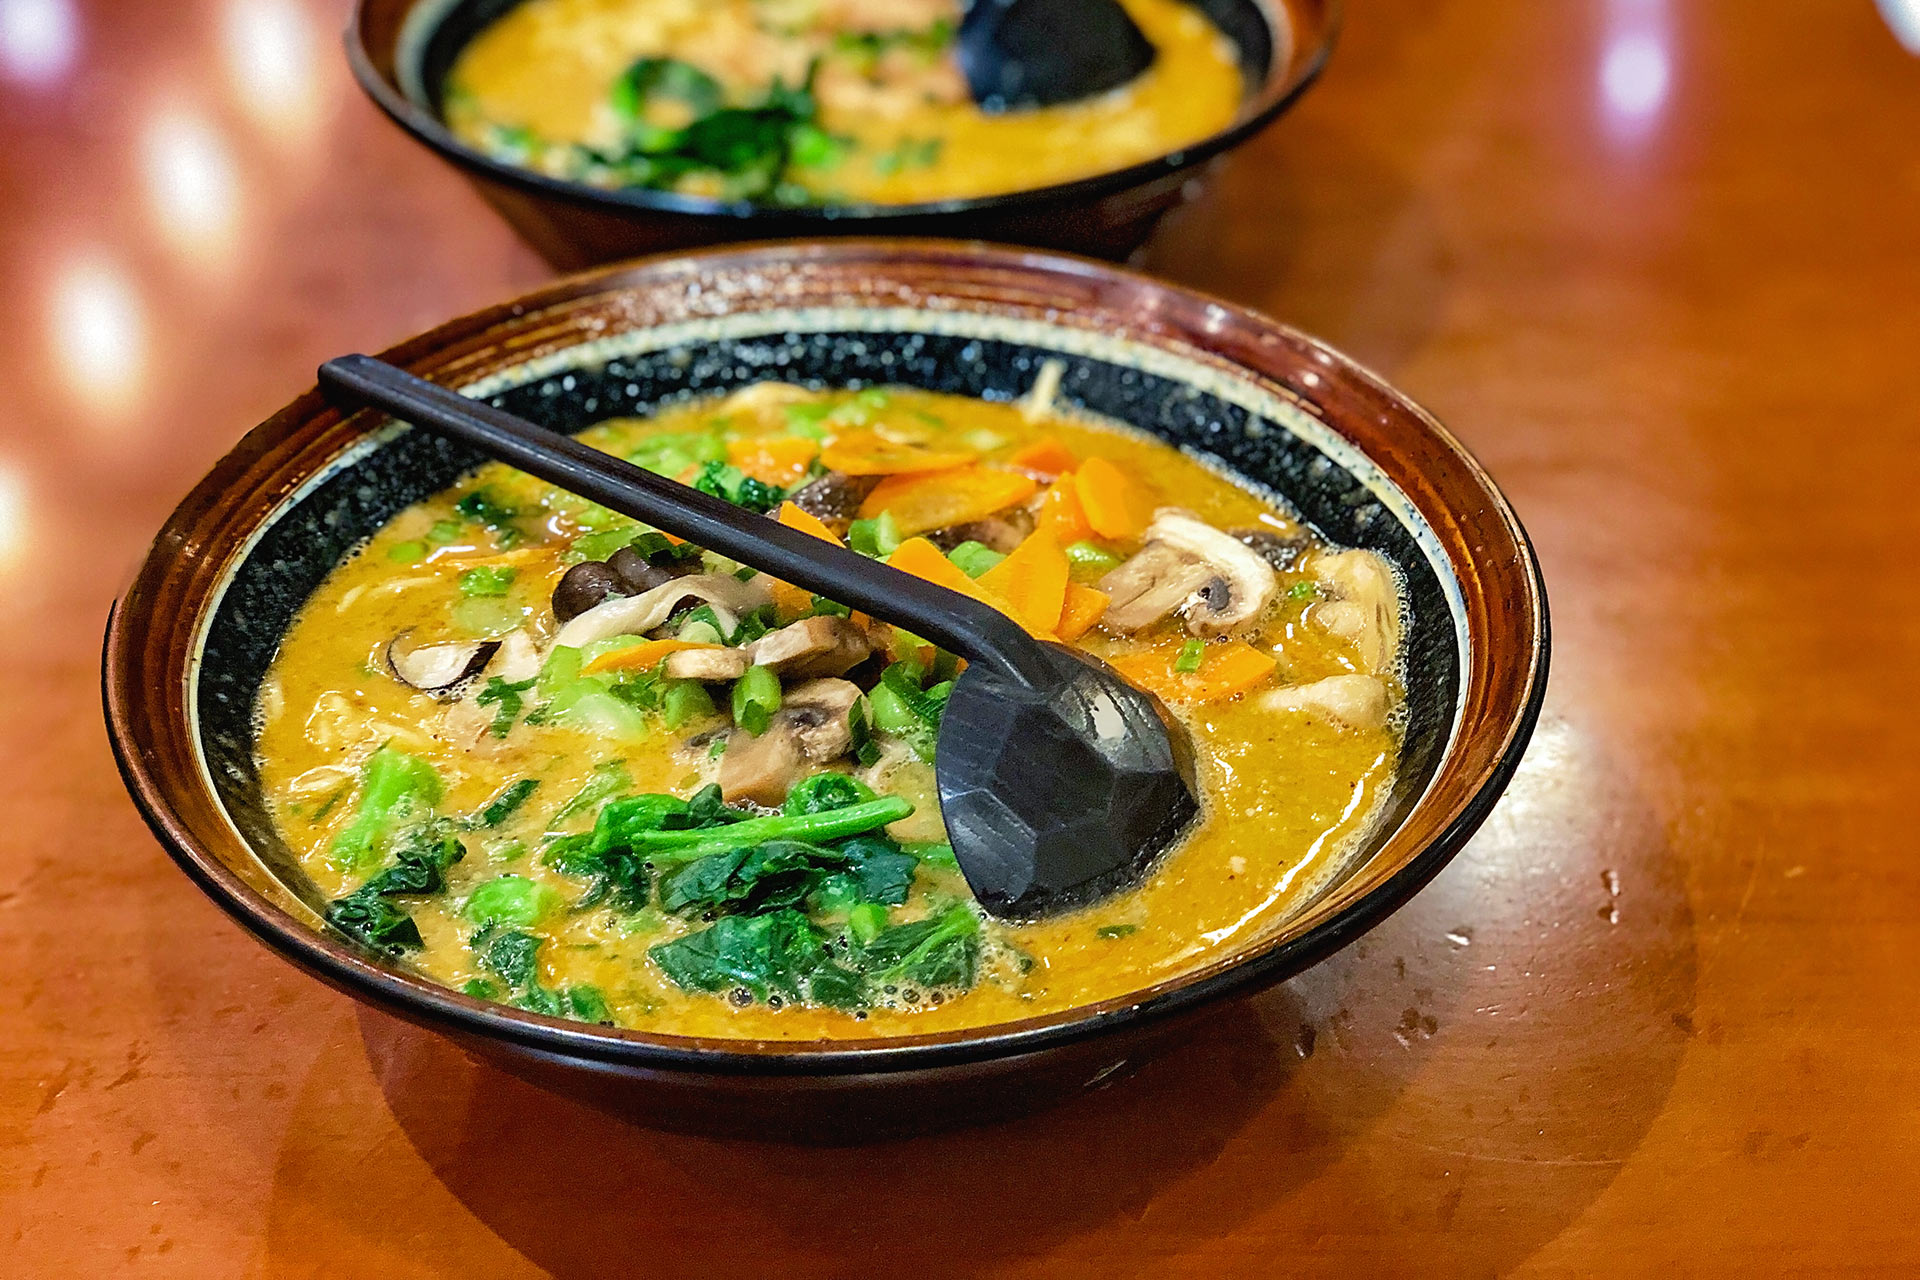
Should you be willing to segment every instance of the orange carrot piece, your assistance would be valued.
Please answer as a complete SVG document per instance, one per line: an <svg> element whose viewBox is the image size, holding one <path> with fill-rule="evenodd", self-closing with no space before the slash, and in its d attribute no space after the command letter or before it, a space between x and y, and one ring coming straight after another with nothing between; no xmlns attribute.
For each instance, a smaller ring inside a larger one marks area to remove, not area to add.
<svg viewBox="0 0 1920 1280"><path fill-rule="evenodd" d="M1039 486L1029 477L1013 472L981 466L963 466L940 471L894 476L880 482L863 503L859 515L870 518L889 511L899 534L903 537L986 518L1031 496Z"/></svg>
<svg viewBox="0 0 1920 1280"><path fill-rule="evenodd" d="M814 536L838 546L844 545L839 537L818 518L790 501L782 502L778 515L779 523Z"/></svg>
<svg viewBox="0 0 1920 1280"><path fill-rule="evenodd" d="M1084 635L1103 615L1110 603L1108 594L1080 584L1069 582L1056 632L1061 641L1070 643Z"/></svg>
<svg viewBox="0 0 1920 1280"><path fill-rule="evenodd" d="M647 671L656 666L671 653L683 650L722 647L672 639L653 640L603 653L585 665L583 672L587 674L597 674L610 671L630 670Z"/></svg>
<svg viewBox="0 0 1920 1280"><path fill-rule="evenodd" d="M1058 543L1064 546L1091 538L1095 532L1088 521L1078 494L1075 475L1070 471L1057 478L1042 495L1038 520L1039 527L1049 528Z"/></svg>
<svg viewBox="0 0 1920 1280"><path fill-rule="evenodd" d="M1123 539L1138 537L1145 529L1151 514L1137 485L1111 461L1095 457L1084 462L1075 474L1076 489L1088 522L1094 531L1104 537Z"/></svg>
<svg viewBox="0 0 1920 1280"><path fill-rule="evenodd" d="M1079 460L1068 447L1055 437L1047 436L1016 451L1008 460L1010 465L1048 477L1057 477L1074 470Z"/></svg>
<svg viewBox="0 0 1920 1280"><path fill-rule="evenodd" d="M813 593L775 578L771 583L772 599L778 621L787 622L809 615L813 608ZM783 503L778 512L778 522L838 546L844 544L821 520L789 501Z"/></svg>
<svg viewBox="0 0 1920 1280"><path fill-rule="evenodd" d="M919 473L949 469L970 463L979 455L974 451L950 444L942 445L906 440L888 439L869 429L841 433L825 445L820 454L823 464L832 471L861 476Z"/></svg>
<svg viewBox="0 0 1920 1280"><path fill-rule="evenodd" d="M1110 659L1110 664L1128 680L1170 702L1215 702L1229 699L1258 685L1272 673L1277 663L1273 657L1239 641L1206 646L1199 670L1189 674L1174 669L1179 648L1161 648Z"/></svg>
<svg viewBox="0 0 1920 1280"><path fill-rule="evenodd" d="M966 575L930 542L923 538L910 538L902 543L886 561L889 566L973 598L1019 621L1031 631L1043 637L1052 636L1052 626L1037 630L1027 624L1020 613L1005 598Z"/></svg>
<svg viewBox="0 0 1920 1280"><path fill-rule="evenodd" d="M726 445L729 461L752 478L783 487L793 484L803 476L819 450L817 443L805 437L789 435L732 440Z"/></svg>
<svg viewBox="0 0 1920 1280"><path fill-rule="evenodd" d="M1001 561L978 578L981 587L1006 599L1030 631L1052 633L1057 627L1062 613L1071 564L1050 530L1038 528Z"/></svg>

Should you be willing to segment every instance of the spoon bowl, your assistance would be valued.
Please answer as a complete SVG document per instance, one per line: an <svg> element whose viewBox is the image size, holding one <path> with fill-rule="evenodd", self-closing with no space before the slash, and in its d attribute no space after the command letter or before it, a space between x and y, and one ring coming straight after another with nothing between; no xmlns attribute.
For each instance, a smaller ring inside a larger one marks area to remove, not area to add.
<svg viewBox="0 0 1920 1280"><path fill-rule="evenodd" d="M989 113L1018 111L1073 102L1118 88L1144 73L1154 62L1155 48L1117 0L972 0L956 32L955 53L974 101Z"/></svg>

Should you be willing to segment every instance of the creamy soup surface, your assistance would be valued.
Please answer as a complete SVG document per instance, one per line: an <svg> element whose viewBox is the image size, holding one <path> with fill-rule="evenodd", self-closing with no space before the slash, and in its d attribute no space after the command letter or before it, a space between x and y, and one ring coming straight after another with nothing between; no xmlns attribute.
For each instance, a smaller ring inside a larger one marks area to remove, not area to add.
<svg viewBox="0 0 1920 1280"><path fill-rule="evenodd" d="M674 1034L784 1039L875 1037L999 1022L1110 998L1188 969L1286 915L1337 869L1394 778L1402 693L1395 670L1404 613L1396 571L1375 552L1330 547L1275 503L1152 438L1026 402L994 403L896 388L825 392L773 383L592 427L581 437L610 452L994 605L1039 635L1084 647L1161 697L1192 732L1204 797L1202 820L1139 887L1074 913L1022 924L981 913L946 846L930 762L955 661L915 637L636 524L496 463L401 513L325 580L292 625L260 694L258 760L278 829L331 902L329 920L362 944L466 993L559 1016Z"/></svg>
<svg viewBox="0 0 1920 1280"><path fill-rule="evenodd" d="M904 203L985 195L1041 186L1125 167L1206 137L1231 122L1244 84L1231 43L1198 11L1179 0L1122 0L1156 51L1154 65L1129 84L1089 100L1033 110L987 113L973 102L950 47L961 10L956 0L524 0L479 34L459 55L445 85L443 113L455 135L502 160L554 176L609 187L642 187L775 204Z"/></svg>

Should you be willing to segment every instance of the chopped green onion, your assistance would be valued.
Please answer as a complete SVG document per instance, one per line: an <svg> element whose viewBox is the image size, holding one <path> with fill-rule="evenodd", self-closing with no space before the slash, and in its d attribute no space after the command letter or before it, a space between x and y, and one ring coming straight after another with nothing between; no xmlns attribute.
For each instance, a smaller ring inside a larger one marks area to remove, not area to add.
<svg viewBox="0 0 1920 1280"><path fill-rule="evenodd" d="M878 517L852 522L848 534L848 544L851 549L873 558L883 558L892 554L903 540L891 513L883 511Z"/></svg>
<svg viewBox="0 0 1920 1280"><path fill-rule="evenodd" d="M1288 598L1296 600L1311 599L1318 594L1318 586L1311 580L1302 580L1291 585L1286 592Z"/></svg>
<svg viewBox="0 0 1920 1280"><path fill-rule="evenodd" d="M1097 936L1104 939L1115 939L1127 936L1137 931L1138 926L1133 924L1117 924L1098 927L1096 931Z"/></svg>
<svg viewBox="0 0 1920 1280"><path fill-rule="evenodd" d="M664 719L669 729L677 729L692 721L716 714L716 709L710 696L702 684L691 680L676 680L668 683L663 702Z"/></svg>
<svg viewBox="0 0 1920 1280"><path fill-rule="evenodd" d="M389 560L397 563L410 564L418 563L428 555L428 547L424 541L413 540L398 543L389 548L387 553Z"/></svg>
<svg viewBox="0 0 1920 1280"><path fill-rule="evenodd" d="M1005 555L977 541L969 540L961 543L948 553L948 559L971 578L978 578L1005 559Z"/></svg>
<svg viewBox="0 0 1920 1280"><path fill-rule="evenodd" d="M1097 569L1103 572L1118 566L1122 562L1120 557L1091 541L1079 541L1066 546L1065 551L1072 565L1086 569Z"/></svg>
<svg viewBox="0 0 1920 1280"><path fill-rule="evenodd" d="M517 570L510 566L479 566L462 572L458 579L458 589L462 595L470 597L496 597L505 595L517 576Z"/></svg>
<svg viewBox="0 0 1920 1280"><path fill-rule="evenodd" d="M741 728L756 736L766 731L773 714L781 705L781 688L778 676L768 667L755 665L733 684L731 706L734 719Z"/></svg>
<svg viewBox="0 0 1920 1280"><path fill-rule="evenodd" d="M1194 637L1183 644L1173 665L1175 672L1190 674L1198 672L1204 659L1204 646L1202 641Z"/></svg>

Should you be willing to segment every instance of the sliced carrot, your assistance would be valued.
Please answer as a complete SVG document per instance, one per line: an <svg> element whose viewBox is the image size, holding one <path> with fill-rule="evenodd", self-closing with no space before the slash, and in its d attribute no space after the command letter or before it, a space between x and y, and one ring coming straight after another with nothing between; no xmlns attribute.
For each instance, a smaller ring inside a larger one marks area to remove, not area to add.
<svg viewBox="0 0 1920 1280"><path fill-rule="evenodd" d="M1057 477L1073 470L1079 464L1076 455L1064 444L1055 437L1047 436L1016 451L1009 459L1010 465L1048 477Z"/></svg>
<svg viewBox="0 0 1920 1280"><path fill-rule="evenodd" d="M1052 626L1037 630L1028 624L1020 613L1001 595L968 576L956 566L930 542L923 538L911 538L901 543L887 561L889 566L973 598L1019 621L1030 630L1044 638L1052 636Z"/></svg>
<svg viewBox="0 0 1920 1280"><path fill-rule="evenodd" d="M671 653L689 649L703 649L723 647L673 639L646 640L638 644L602 653L583 667L583 673L596 674L610 671L631 670L646 671L652 669Z"/></svg>
<svg viewBox="0 0 1920 1280"><path fill-rule="evenodd" d="M1277 663L1273 657L1237 640L1205 647L1200 668L1192 673L1179 672L1174 666L1179 650L1162 648L1118 657L1108 660L1125 678L1171 702L1213 702L1225 700L1255 687L1272 673Z"/></svg>
<svg viewBox="0 0 1920 1280"><path fill-rule="evenodd" d="M813 608L813 592L776 579L771 583L772 601L778 619L785 622L809 615ZM792 502L784 502L777 513L779 523L839 546L844 544L824 523Z"/></svg>
<svg viewBox="0 0 1920 1280"><path fill-rule="evenodd" d="M1052 532L1057 542L1063 546L1091 538L1095 532L1088 521L1079 497L1074 474L1070 472L1062 475L1051 484L1041 498L1038 523Z"/></svg>
<svg viewBox="0 0 1920 1280"><path fill-rule="evenodd" d="M1001 561L978 578L981 587L1004 598L1031 632L1053 633L1057 627L1062 613L1071 564L1050 530L1038 528Z"/></svg>
<svg viewBox="0 0 1920 1280"><path fill-rule="evenodd" d="M790 501L782 502L778 515L779 523L832 543L837 546L844 545L841 540L831 529L815 516Z"/></svg>
<svg viewBox="0 0 1920 1280"><path fill-rule="evenodd" d="M1038 486L1029 476L984 466L963 466L940 471L894 476L880 482L863 503L859 514L867 519L890 511L896 530L903 537L986 518L1033 495Z"/></svg>
<svg viewBox="0 0 1920 1280"><path fill-rule="evenodd" d="M1150 518L1146 500L1136 484L1113 463L1103 458L1092 458L1083 463L1075 474L1076 489L1088 522L1096 533L1109 538L1135 538L1143 532Z"/></svg>
<svg viewBox="0 0 1920 1280"><path fill-rule="evenodd" d="M840 433L821 450L821 460L828 469L850 475L890 475L944 470L970 463L978 456L976 452L956 445L888 438L868 429Z"/></svg>
<svg viewBox="0 0 1920 1280"><path fill-rule="evenodd" d="M1056 633L1061 641L1070 643L1084 635L1103 615L1110 603L1109 594L1069 581Z"/></svg>
<svg viewBox="0 0 1920 1280"><path fill-rule="evenodd" d="M783 435L732 440L726 445L729 461L748 475L769 484L789 486L803 477L820 448L816 442L803 436Z"/></svg>

